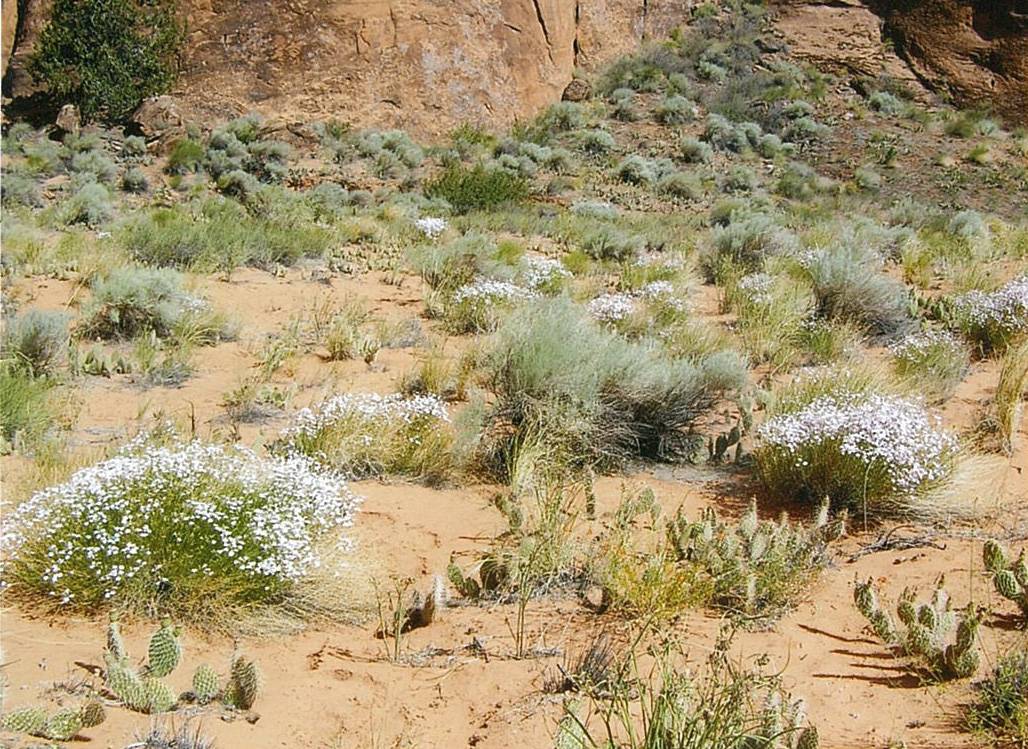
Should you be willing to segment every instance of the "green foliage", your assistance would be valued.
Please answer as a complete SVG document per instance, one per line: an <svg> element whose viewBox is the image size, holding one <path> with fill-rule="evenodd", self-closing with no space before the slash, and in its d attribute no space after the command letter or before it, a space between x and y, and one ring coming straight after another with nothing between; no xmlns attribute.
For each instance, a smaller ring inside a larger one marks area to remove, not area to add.
<svg viewBox="0 0 1028 749"><path fill-rule="evenodd" d="M997 592L1003 597L1015 603L1020 609L1023 616L1028 617L1028 562L1023 549L1017 559L1010 561L1005 552L998 542L990 539L986 541L983 547L983 555L986 571L992 575L994 586Z"/></svg>
<svg viewBox="0 0 1028 749"><path fill-rule="evenodd" d="M1021 747L1028 746L1028 651L1014 650L1000 658L989 678L977 685L977 699L967 710L966 719L968 727L973 731L985 734L1002 746Z"/></svg>
<svg viewBox="0 0 1028 749"><path fill-rule="evenodd" d="M101 117L111 120L121 120L133 111L144 98L165 91L175 78L175 56L184 35L175 15L176 7L172 2L140 2L136 0L56 0L30 60L29 69L34 78L47 86L49 93L59 101L77 104L85 118Z"/></svg>
<svg viewBox="0 0 1028 749"><path fill-rule="evenodd" d="M445 199L456 213L467 213L474 210L490 210L506 204L515 204L521 202L528 196L529 188L527 181L522 177L499 169L491 169L480 163L471 168L458 165L451 166L425 186L425 193L428 197Z"/></svg>
<svg viewBox="0 0 1028 749"><path fill-rule="evenodd" d="M94 182L87 181L78 188L59 208L59 219L66 224L83 224L94 227L104 223L111 219L114 212L109 191L104 185Z"/></svg>
<svg viewBox="0 0 1028 749"><path fill-rule="evenodd" d="M931 678L941 680L967 678L974 675L981 663L977 635L980 621L972 603L962 612L953 611L949 596L940 580L929 602L917 605L915 590L905 589L898 602L896 612L900 625L896 625L890 615L879 605L877 592L871 579L865 582L857 582L854 589L854 601L857 608L868 620L874 633L886 644L918 662ZM949 643L950 637L955 633L954 641Z"/></svg>
<svg viewBox="0 0 1028 749"><path fill-rule="evenodd" d="M0 363L0 434L4 440L0 444L0 453L10 451L10 443L30 444L41 438L53 428L54 415L50 399L50 393L53 383L47 378L32 378L24 368L6 361Z"/></svg>

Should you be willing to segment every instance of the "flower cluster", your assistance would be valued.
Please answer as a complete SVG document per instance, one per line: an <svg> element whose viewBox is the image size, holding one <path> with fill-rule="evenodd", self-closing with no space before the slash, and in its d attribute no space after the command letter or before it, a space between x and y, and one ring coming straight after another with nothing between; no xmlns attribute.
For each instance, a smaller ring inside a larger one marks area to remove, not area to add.
<svg viewBox="0 0 1028 749"><path fill-rule="evenodd" d="M291 426L284 430L281 436L286 439L317 434L328 427L346 420L356 419L369 422L392 421L408 423L426 420L451 421L445 403L433 394L405 397L400 394L382 395L375 393L359 394L342 394L329 399L316 408L304 408L297 413Z"/></svg>
<svg viewBox="0 0 1028 749"><path fill-rule="evenodd" d="M588 303L587 308L589 312L593 317L602 322L616 322L626 319L636 311L636 300L633 295L626 293L608 293L595 298Z"/></svg>
<svg viewBox="0 0 1028 749"><path fill-rule="evenodd" d="M917 362L925 359L934 353L941 350L950 352L954 355L960 355L963 350L963 346L957 338L947 331L935 330L928 330L909 335L889 347L890 353L897 359L910 362Z"/></svg>
<svg viewBox="0 0 1028 749"><path fill-rule="evenodd" d="M957 297L953 302L957 312L970 326L985 329L996 329L1008 335L1028 329L1028 274L1013 280L994 292L988 293L976 290Z"/></svg>
<svg viewBox="0 0 1028 749"><path fill-rule="evenodd" d="M416 228L429 238L434 239L440 236L448 227L448 223L444 218L438 217L424 217L417 219L414 223Z"/></svg>
<svg viewBox="0 0 1028 749"><path fill-rule="evenodd" d="M818 397L798 411L773 417L758 430L764 444L782 449L796 458L796 467L802 469L809 465L808 450L825 448L830 445L842 455L857 458L864 466L875 464L884 469L894 490L902 494L913 494L926 485L945 476L957 445L956 439L941 429L938 419L934 419L918 404L898 397L876 394L862 396L851 393ZM812 470L822 470L825 466L813 466Z"/></svg>
<svg viewBox="0 0 1028 749"><path fill-rule="evenodd" d="M325 531L351 525L360 500L341 479L318 472L301 457L261 458L248 449L193 442L159 446L137 441L115 457L75 473L66 483L41 491L17 507L5 520L0 546L7 560L4 573L15 572L20 581L41 589L62 604L95 605L116 598L127 589L149 586L149 594L194 586L203 578L232 578L236 595L254 596L301 577L320 563L314 544Z"/></svg>
<svg viewBox="0 0 1028 749"><path fill-rule="evenodd" d="M531 290L536 291L559 284L562 280L568 278L572 275L563 265L560 261L542 256L531 255L526 258L525 270L522 275L524 285Z"/></svg>
<svg viewBox="0 0 1028 749"><path fill-rule="evenodd" d="M472 283L458 288L454 294L453 301L458 304L468 301L492 303L501 302L515 302L529 299L536 296L534 291L510 282L481 278Z"/></svg>
<svg viewBox="0 0 1028 749"><path fill-rule="evenodd" d="M752 302L756 304L765 304L771 301L771 290L774 283L774 277L767 273L763 272L755 272L742 277L738 283L738 288L746 293L747 298Z"/></svg>

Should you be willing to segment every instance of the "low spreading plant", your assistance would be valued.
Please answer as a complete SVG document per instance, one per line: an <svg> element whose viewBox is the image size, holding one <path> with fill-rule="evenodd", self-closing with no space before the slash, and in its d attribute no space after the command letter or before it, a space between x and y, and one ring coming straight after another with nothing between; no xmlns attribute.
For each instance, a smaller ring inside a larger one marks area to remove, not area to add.
<svg viewBox="0 0 1028 749"><path fill-rule="evenodd" d="M444 316L445 322L448 330L458 334L487 332L495 329L504 314L515 306L537 296L534 291L510 282L493 280L481 278L456 290L446 306Z"/></svg>
<svg viewBox="0 0 1028 749"><path fill-rule="evenodd" d="M952 610L950 599L940 580L929 602L916 604L916 591L905 589L897 604L896 612L902 629L897 628L888 612L881 608L871 579L855 584L854 599L857 608L868 620L874 633L888 646L917 662L931 679L941 680L967 678L974 675L980 664L980 654L977 634L980 622L972 604L960 612ZM954 642L948 642L955 632Z"/></svg>
<svg viewBox="0 0 1028 749"><path fill-rule="evenodd" d="M112 607L144 613L155 609L204 626L212 614L228 608L246 608L279 601L319 563L318 541L352 524L359 501L342 480L314 470L310 461L298 456L261 458L247 449L194 442L159 444L154 440L137 439L111 459L76 472L67 482L39 492L8 513L1 538L5 561L2 578L10 594L47 607L86 612Z"/></svg>
<svg viewBox="0 0 1028 749"><path fill-rule="evenodd" d="M275 454L306 457L329 469L353 478L377 476L401 476L430 483L446 480L452 468L452 434L449 428L450 419L445 404L435 395L422 395L405 398L400 395L346 394L329 399L317 407L304 409L297 413L292 424L280 436L273 448Z"/></svg>
<svg viewBox="0 0 1028 749"><path fill-rule="evenodd" d="M772 495L813 501L828 496L835 505L861 509L865 514L933 512L931 503L918 501L943 485L952 474L958 451L957 440L941 428L940 422L915 402L875 392L860 392L839 388L811 392L787 401L757 430L760 443L755 452L758 476Z"/></svg>

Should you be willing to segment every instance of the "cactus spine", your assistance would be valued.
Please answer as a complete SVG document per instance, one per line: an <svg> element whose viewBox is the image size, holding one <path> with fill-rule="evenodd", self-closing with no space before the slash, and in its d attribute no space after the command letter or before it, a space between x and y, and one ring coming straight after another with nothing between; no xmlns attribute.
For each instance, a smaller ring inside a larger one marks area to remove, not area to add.
<svg viewBox="0 0 1028 749"><path fill-rule="evenodd" d="M229 685L226 691L226 701L232 706L242 710L250 710L256 700L259 688L259 675L254 663L243 656L236 656L233 660Z"/></svg>
<svg viewBox="0 0 1028 749"><path fill-rule="evenodd" d="M0 728L13 732L37 735L42 731L47 720L47 713L42 707L26 707L7 714L0 721Z"/></svg>
<svg viewBox="0 0 1028 749"><path fill-rule="evenodd" d="M91 728L100 725L106 720L106 712L101 702L94 699L82 706L80 713L81 722L83 728Z"/></svg>
<svg viewBox="0 0 1028 749"><path fill-rule="evenodd" d="M109 619L106 647L108 653L119 661L125 662L129 659L120 630L119 615L115 612L111 612Z"/></svg>
<svg viewBox="0 0 1028 749"><path fill-rule="evenodd" d="M59 741L66 741L76 735L83 727L80 710L72 709L63 709L48 717L42 731L42 735L47 739Z"/></svg>

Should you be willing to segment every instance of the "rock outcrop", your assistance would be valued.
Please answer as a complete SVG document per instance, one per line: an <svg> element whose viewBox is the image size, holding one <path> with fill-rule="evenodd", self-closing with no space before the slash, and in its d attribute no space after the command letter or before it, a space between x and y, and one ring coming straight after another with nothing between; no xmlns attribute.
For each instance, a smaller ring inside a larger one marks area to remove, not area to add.
<svg viewBox="0 0 1028 749"><path fill-rule="evenodd" d="M687 18L692 0L179 0L189 28L181 76L173 93L185 119L208 121L253 111L295 122L335 117L364 126L403 127L425 135L440 134L462 121L504 126L560 98L577 68L589 70L636 47L644 37L659 38ZM982 105L991 101L998 111L1016 121L1028 121L1028 23L1023 0L771 0L781 30L794 52L822 65L841 67L862 75L884 73L947 91L960 105ZM3 4L5 93L19 98L34 92L24 65L45 22L52 0L12 0ZM8 62L13 27L17 31L13 56ZM885 39L894 40L895 54L885 47Z"/></svg>
<svg viewBox="0 0 1028 749"><path fill-rule="evenodd" d="M991 107L1012 122L1028 123L1028 5L1022 0L773 0L780 28L794 53L818 64L841 66L859 75L875 75L880 71L901 79L912 76L931 89L948 95L959 107ZM906 63L906 72L896 66L896 55Z"/></svg>

